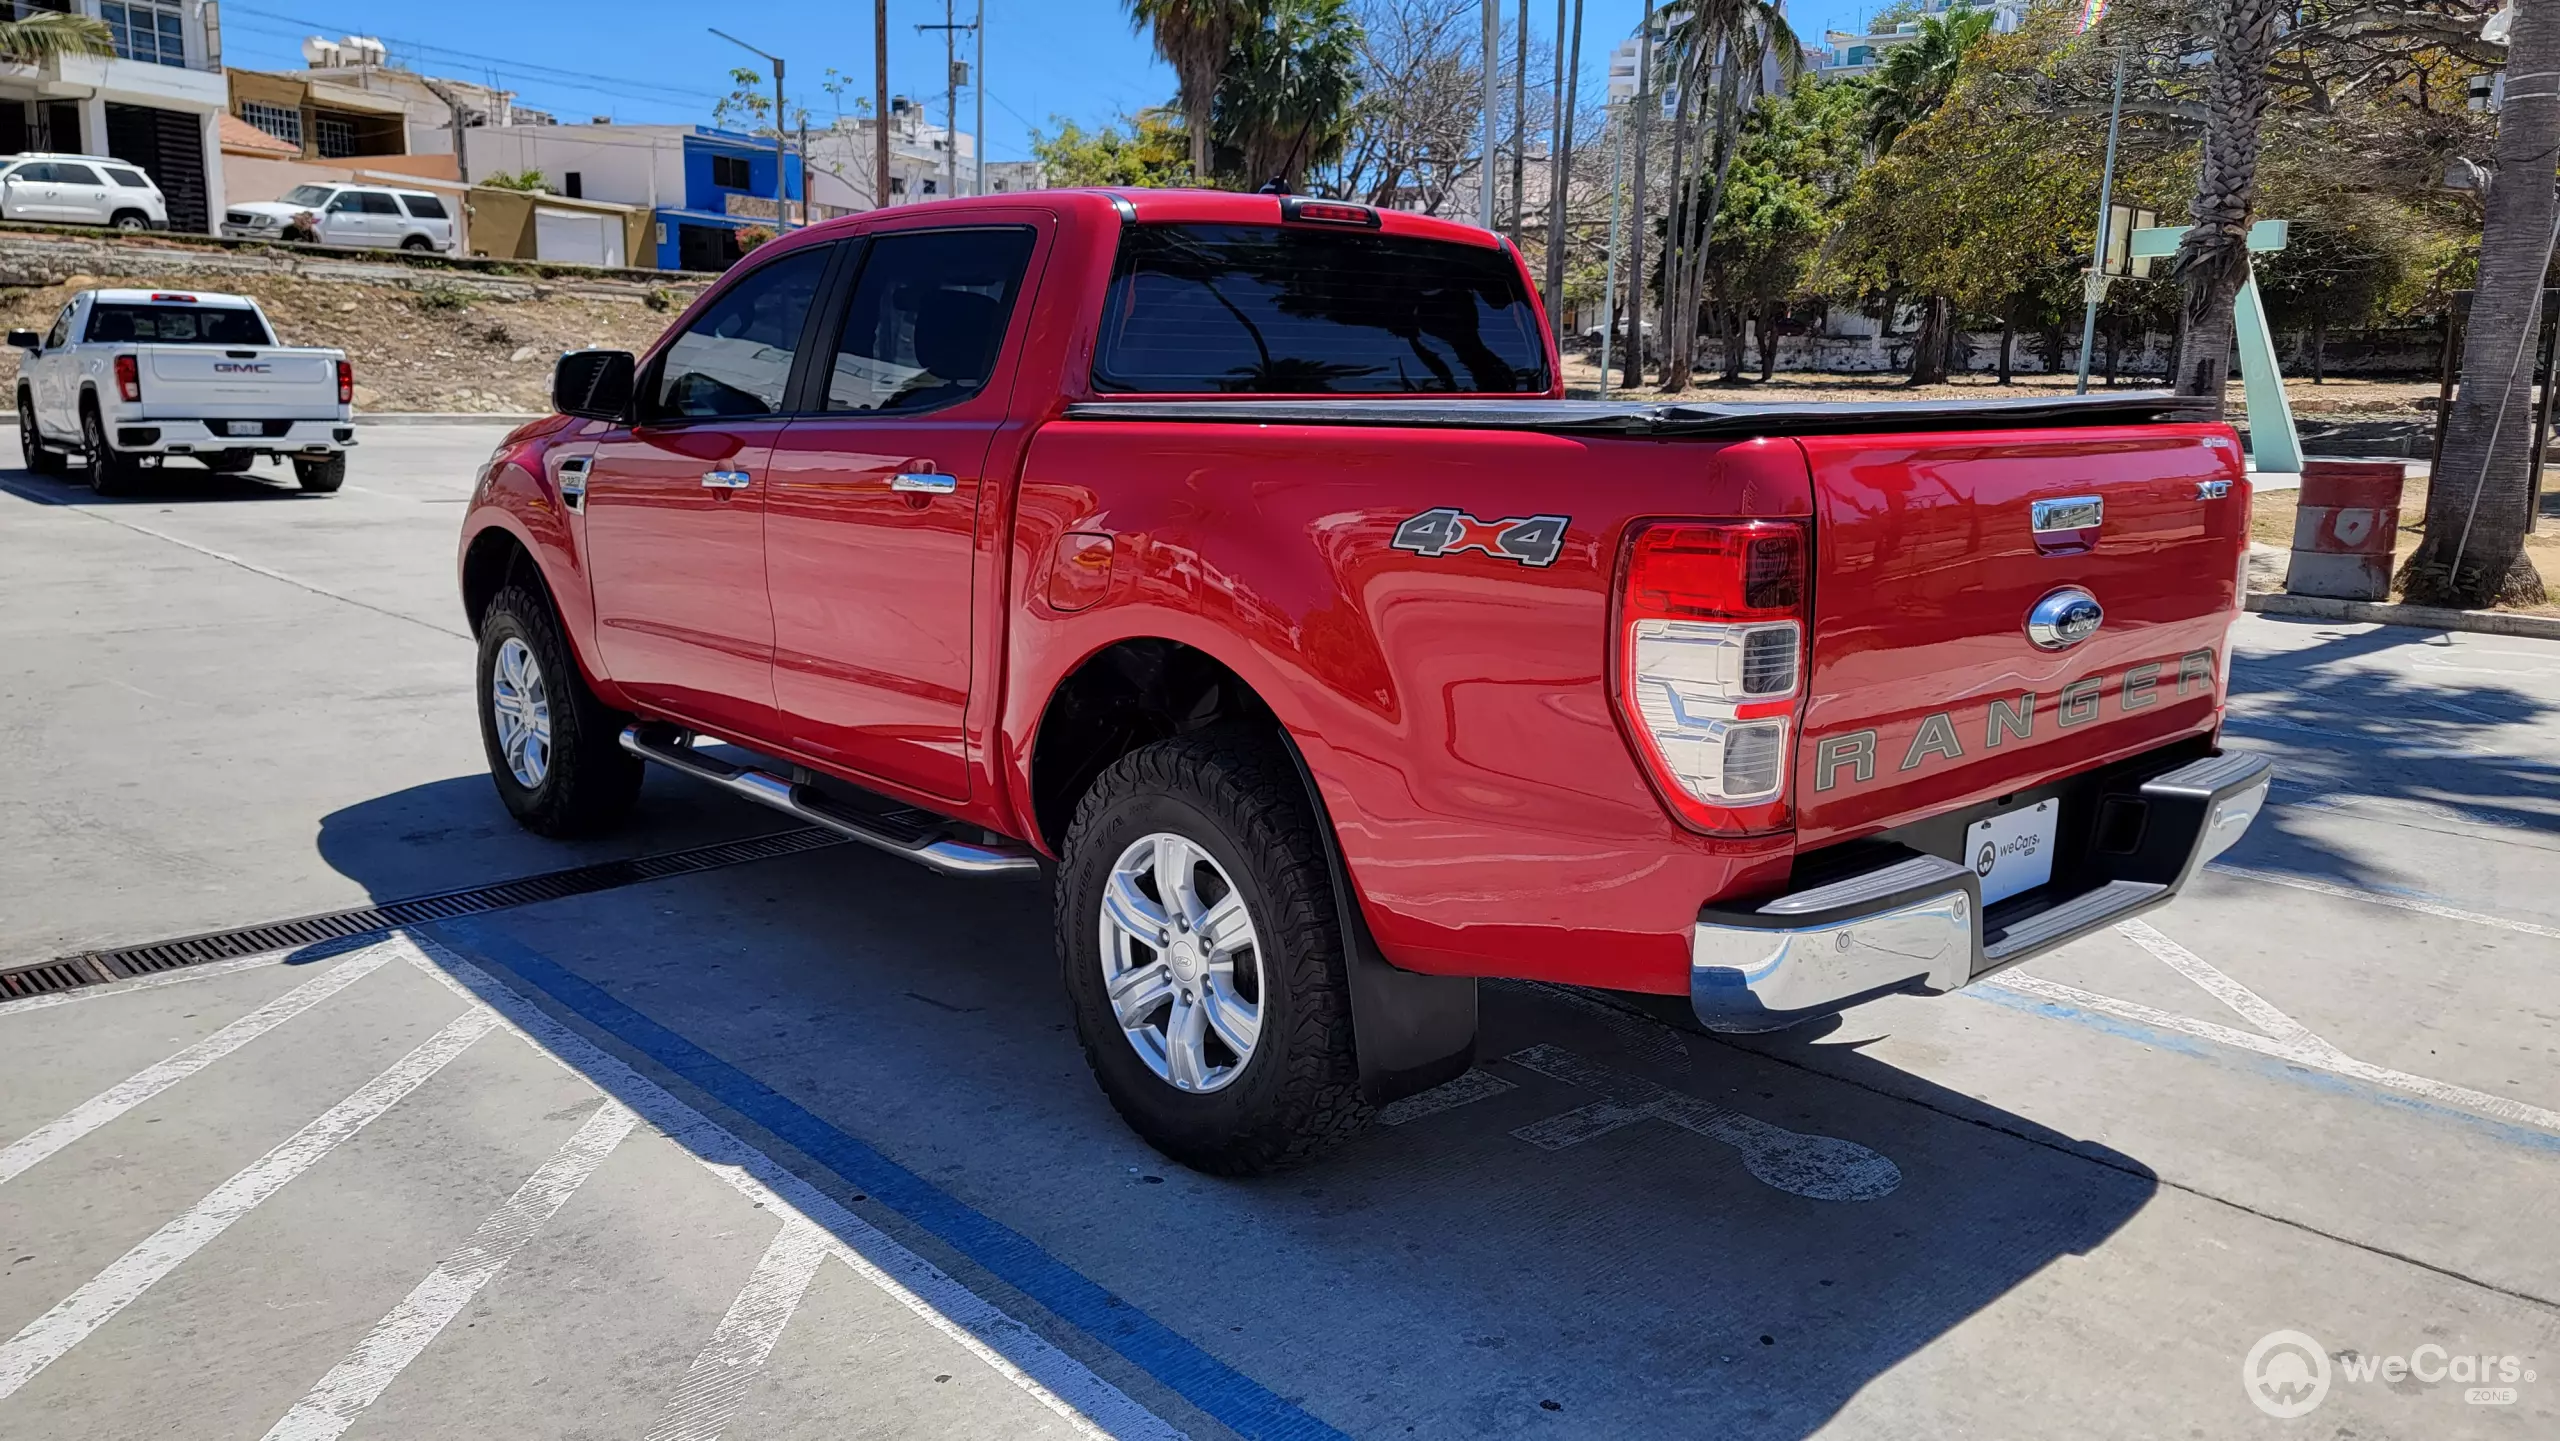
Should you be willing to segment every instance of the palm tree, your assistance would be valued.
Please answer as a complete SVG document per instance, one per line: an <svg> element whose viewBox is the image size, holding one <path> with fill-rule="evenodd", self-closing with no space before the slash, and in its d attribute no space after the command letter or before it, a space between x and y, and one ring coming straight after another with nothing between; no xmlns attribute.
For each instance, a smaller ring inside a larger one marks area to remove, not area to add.
<svg viewBox="0 0 2560 1441"><path fill-rule="evenodd" d="M1689 87L1714 83L1714 168L1711 180L1702 173L1681 185L1687 208L1675 204L1674 215L1683 216L1666 257L1678 260L1666 266L1666 343L1674 360L1665 364L1663 390L1674 393L1687 385L1715 219L1720 212L1741 119L1769 90L1772 77L1780 93L1797 82L1803 72L1803 49L1776 0L1699 0L1676 29L1674 41L1690 74ZM1703 170L1710 152L1702 144L1697 162Z"/></svg>
<svg viewBox="0 0 2560 1441"><path fill-rule="evenodd" d="M2223 396L2235 333L2234 301L2249 272L2245 240L2253 209L2260 122L2271 95L2267 71L2276 49L2280 23L2291 15L2293 6L2272 0L2221 0L2214 8L2216 23L2203 152L2189 227L2174 261L2174 273L2180 285L2187 329L2179 350L2176 388L2180 394Z"/></svg>
<svg viewBox="0 0 2560 1441"><path fill-rule="evenodd" d="M1263 18L1237 36L1223 76L1213 123L1216 141L1238 157L1242 182L1249 187L1276 180L1292 190L1307 168L1331 163L1342 151L1360 89L1358 70L1362 31L1348 0L1272 0Z"/></svg>
<svg viewBox="0 0 2560 1441"><path fill-rule="evenodd" d="M62 12L36 11L21 19L0 21L0 61L19 64L38 64L65 55L111 56L115 53L112 31L98 18Z"/></svg>
<svg viewBox="0 0 2560 1441"><path fill-rule="evenodd" d="M1994 17L1990 11L1959 6L1940 15L1921 18L1915 39L1892 48L1875 76L1869 99L1868 141L1880 157L1902 132L1934 112L1953 88L1965 52L1990 33Z"/></svg>
<svg viewBox="0 0 2560 1441"><path fill-rule="evenodd" d="M1176 71L1190 142L1193 175L1203 183L1210 172L1212 124L1220 85L1238 32L1260 21L1267 7L1261 0L1126 0L1134 29L1151 34L1156 51Z"/></svg>
<svg viewBox="0 0 2560 1441"><path fill-rule="evenodd" d="M2429 486L2424 539L2400 577L2408 601L2465 607L2540 603L2546 586L2522 550L2531 488L2527 462L2534 422L2532 338L2539 334L2542 291L2555 236L2555 200L2547 171L2560 139L2560 105L2547 81L2530 85L2511 78L2498 122L2495 178L2486 199L2478 272L2462 362L2462 385L2445 424L2442 453ZM2518 4L2509 38L2508 75L2545 76L2560 70L2560 5Z"/></svg>

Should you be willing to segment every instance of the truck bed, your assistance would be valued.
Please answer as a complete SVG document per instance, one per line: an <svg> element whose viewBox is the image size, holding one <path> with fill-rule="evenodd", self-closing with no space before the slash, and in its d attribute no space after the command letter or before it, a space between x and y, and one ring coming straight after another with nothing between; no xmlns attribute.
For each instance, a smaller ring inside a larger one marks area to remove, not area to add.
<svg viewBox="0 0 2560 1441"><path fill-rule="evenodd" d="M2213 422L2223 418L2220 401L2159 391L1976 400L1700 404L1609 400L1344 398L1323 400L1227 398L1075 402L1065 409L1069 420L1313 425L1508 430L1560 433L1737 438Z"/></svg>

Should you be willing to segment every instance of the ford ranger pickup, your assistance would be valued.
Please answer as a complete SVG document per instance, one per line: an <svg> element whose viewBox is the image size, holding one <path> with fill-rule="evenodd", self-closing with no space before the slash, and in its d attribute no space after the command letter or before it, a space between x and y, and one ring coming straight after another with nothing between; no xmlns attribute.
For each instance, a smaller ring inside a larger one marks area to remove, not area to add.
<svg viewBox="0 0 2560 1441"><path fill-rule="evenodd" d="M1492 233L1415 215L1285 195L1085 190L924 203L828 222L760 246L641 355L579 351L557 367L553 415L512 433L481 472L460 540L460 593L479 646L479 719L498 795L542 835L594 834L626 816L651 761L955 877L1048 872L1065 990L1099 1086L1138 1133L1180 1162L1228 1174L1286 1165L1358 1130L1382 1103L1456 1076L1473 1060L1478 978L1506 976L1680 998L1708 1030L1775 1030L1893 992L1943 993L2166 901L2248 828L2268 792L2265 761L2218 748L2246 545L2248 486L2238 441L2210 404L2158 394L1944 404L1689 405L1569 401L1545 315L1518 253Z"/></svg>

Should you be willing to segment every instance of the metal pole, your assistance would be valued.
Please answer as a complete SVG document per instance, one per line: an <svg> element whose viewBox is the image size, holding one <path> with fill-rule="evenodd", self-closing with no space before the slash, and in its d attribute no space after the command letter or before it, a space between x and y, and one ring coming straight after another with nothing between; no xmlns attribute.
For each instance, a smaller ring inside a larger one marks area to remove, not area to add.
<svg viewBox="0 0 2560 1441"><path fill-rule="evenodd" d="M984 119L986 91L984 76L984 0L978 0L975 19L973 24L975 56L972 75L974 91L975 117L973 123L973 167L975 172L972 192L983 197L987 192L986 170L987 155L984 139Z"/></svg>
<svg viewBox="0 0 2560 1441"><path fill-rule="evenodd" d="M1579 24L1567 29L1567 0L1557 0L1558 28L1555 63L1557 111L1551 137L1549 218L1546 256L1547 298L1560 354L1564 343L1567 319L1564 308L1567 202L1570 181L1569 163L1573 140L1573 109L1577 99ZM1568 70L1566 35L1572 35L1572 70Z"/></svg>
<svg viewBox="0 0 2560 1441"><path fill-rule="evenodd" d="M1620 117L1619 123L1613 127L1618 133L1612 156L1611 201L1605 272L1600 385L1600 396L1605 399L1610 389L1610 372L1617 314L1617 286L1621 192L1620 187L1626 148L1624 117Z"/></svg>
<svg viewBox="0 0 2560 1441"><path fill-rule="evenodd" d="M1635 109L1633 177L1629 202L1630 248L1628 311L1630 324L1629 351L1626 360L1626 382L1631 386L1641 383L1644 361L1642 326L1644 316L1645 180L1650 113L1658 104L1651 91L1652 33L1653 8L1649 3L1643 19Z"/></svg>
<svg viewBox="0 0 2560 1441"><path fill-rule="evenodd" d="M2079 351L2075 393L2087 393L2098 308L2105 288L2105 251L2111 219L2112 185L2127 67L2127 53L2121 47L2117 55L2098 214L2097 234L2093 244L2093 257L2086 288L2083 329Z"/></svg>
<svg viewBox="0 0 2560 1441"><path fill-rule="evenodd" d="M1500 0L1481 0L1482 18L1482 161L1479 214L1482 227L1490 231L1496 229L1496 162L1498 113Z"/></svg>
<svg viewBox="0 0 2560 1441"><path fill-rule="evenodd" d="M1521 0L1517 24L1513 114L1514 136L1511 176L1511 195L1510 236L1514 249L1518 249L1525 218L1526 75L1529 29L1528 0Z"/></svg>
<svg viewBox="0 0 2560 1441"><path fill-rule="evenodd" d="M958 195L956 102L956 49L953 0L946 0L946 21L943 27L946 39L946 194Z"/></svg>
<svg viewBox="0 0 2560 1441"><path fill-rule="evenodd" d="M776 234L785 233L789 230L787 173L788 165L787 123L784 102L784 63L780 57L774 57L775 105L774 121L777 168L776 187L777 218Z"/></svg>
<svg viewBox="0 0 2560 1441"><path fill-rule="evenodd" d="M874 28L875 58L874 163L873 198L875 209L889 205L891 157L889 72L887 51L888 39L887 0L875 0Z"/></svg>

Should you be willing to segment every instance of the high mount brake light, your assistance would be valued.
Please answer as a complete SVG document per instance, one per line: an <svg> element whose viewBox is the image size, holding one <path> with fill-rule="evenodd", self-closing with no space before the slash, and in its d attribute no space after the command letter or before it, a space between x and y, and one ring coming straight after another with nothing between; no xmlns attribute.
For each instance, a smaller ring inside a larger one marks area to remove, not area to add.
<svg viewBox="0 0 2560 1441"><path fill-rule="evenodd" d="M1381 221L1376 211L1364 205L1289 197L1283 197L1281 204L1282 218L1287 221L1361 226L1373 229L1380 228Z"/></svg>
<svg viewBox="0 0 2560 1441"><path fill-rule="evenodd" d="M113 368L121 399L128 403L139 402L142 398L137 358L131 355L119 355L114 358Z"/></svg>
<svg viewBox="0 0 2560 1441"><path fill-rule="evenodd" d="M196 303L197 297L191 294L169 293L155 293L149 298L154 302L167 302Z"/></svg>
<svg viewBox="0 0 2560 1441"><path fill-rule="evenodd" d="M1630 538L1622 559L1616 621L1617 705L1653 780L1680 818L1695 829L1716 834L1752 834L1784 829L1792 821L1787 792L1795 724L1803 693L1808 569L1804 527L1789 521L1673 522L1645 525Z"/></svg>

